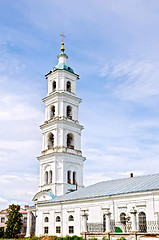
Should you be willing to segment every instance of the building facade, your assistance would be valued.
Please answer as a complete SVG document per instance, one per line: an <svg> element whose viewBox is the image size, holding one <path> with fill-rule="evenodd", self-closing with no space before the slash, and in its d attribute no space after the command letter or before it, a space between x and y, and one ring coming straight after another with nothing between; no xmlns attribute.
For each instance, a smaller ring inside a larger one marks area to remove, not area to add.
<svg viewBox="0 0 159 240"><path fill-rule="evenodd" d="M131 174L130 178L112 180L98 183L87 187L83 187L83 163L85 159L82 155L81 148L81 132L84 127L79 124L78 117L78 110L81 100L76 95L76 83L79 77L67 63L67 55L65 54L64 43L62 43L61 52L58 57L58 65L53 68L46 76L48 83L48 95L42 100L45 104L45 121L40 127L42 131L42 149L41 154L38 158L40 165L40 179L39 192L33 197L34 205L28 209L27 232L26 236L30 235L31 222L30 217L30 212L34 210L36 213L36 228L35 232L36 236L49 235L56 235L60 236L73 235L80 235L84 232L106 232L119 230L123 232L132 231L148 232L155 231L159 231L158 219L159 215L159 174L135 177Z"/></svg>
<svg viewBox="0 0 159 240"><path fill-rule="evenodd" d="M21 231L20 236L24 236L23 237L26 235L27 223L27 209L29 206L30 205L25 205L23 209L21 206L20 211L21 215L22 213L22 221L23 223ZM7 213L8 215L7 210L7 209L3 210L1 210L0 213L0 228L3 228L4 231L6 229ZM32 227L34 222L35 222L32 216L32 225ZM30 230L33 231L33 229ZM30 214L32 215L32 213Z"/></svg>

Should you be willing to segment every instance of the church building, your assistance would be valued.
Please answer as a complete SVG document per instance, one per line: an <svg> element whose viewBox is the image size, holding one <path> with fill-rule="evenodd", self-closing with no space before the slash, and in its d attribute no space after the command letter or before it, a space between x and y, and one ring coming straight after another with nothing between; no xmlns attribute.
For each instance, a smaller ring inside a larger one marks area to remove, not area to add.
<svg viewBox="0 0 159 240"><path fill-rule="evenodd" d="M159 217L159 174L148 175L135 177L131 173L130 177L126 178L100 182L87 187L83 187L83 164L86 158L82 156L81 145L81 132L83 127L78 120L78 112L81 99L76 96L76 84L79 79L79 75L75 74L72 68L67 65L67 57L64 47L64 43L62 42L61 52L58 56L58 63L46 76L48 83L48 94L43 100L45 107L45 118L44 122L40 127L42 134L42 149L41 154L38 158L40 166L40 176L39 191L33 198L34 206L28 208L27 228L27 232L26 236L30 236L31 223L30 216L30 212L35 211L36 217L36 227L35 236L50 235L62 236L71 235L80 235L85 232L107 232L119 230L123 232L136 231L144 232L159 231L158 219Z"/></svg>

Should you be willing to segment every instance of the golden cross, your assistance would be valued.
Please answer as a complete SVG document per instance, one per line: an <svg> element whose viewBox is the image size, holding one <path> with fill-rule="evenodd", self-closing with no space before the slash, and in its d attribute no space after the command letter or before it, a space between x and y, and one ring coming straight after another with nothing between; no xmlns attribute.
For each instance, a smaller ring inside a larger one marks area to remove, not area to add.
<svg viewBox="0 0 159 240"><path fill-rule="evenodd" d="M62 34L59 35L62 37L62 41L63 43L63 38L66 36L62 33Z"/></svg>

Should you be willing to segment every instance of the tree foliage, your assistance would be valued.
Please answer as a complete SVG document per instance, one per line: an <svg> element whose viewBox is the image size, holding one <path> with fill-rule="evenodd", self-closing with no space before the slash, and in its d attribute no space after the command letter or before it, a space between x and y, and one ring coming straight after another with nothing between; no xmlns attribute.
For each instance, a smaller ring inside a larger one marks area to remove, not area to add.
<svg viewBox="0 0 159 240"><path fill-rule="evenodd" d="M20 212L20 207L21 206L12 204L7 210L7 219L8 219L6 223L7 225L6 231L7 235L7 237L13 238L18 234L21 232L22 224L23 226L22 219L22 214Z"/></svg>

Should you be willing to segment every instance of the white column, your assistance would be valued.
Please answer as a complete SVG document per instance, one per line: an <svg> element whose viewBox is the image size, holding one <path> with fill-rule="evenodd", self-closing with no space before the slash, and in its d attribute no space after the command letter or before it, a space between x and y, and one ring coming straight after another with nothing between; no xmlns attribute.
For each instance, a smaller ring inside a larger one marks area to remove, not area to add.
<svg viewBox="0 0 159 240"><path fill-rule="evenodd" d="M82 232L87 232L87 224L88 214L86 213L85 212L82 216Z"/></svg>
<svg viewBox="0 0 159 240"><path fill-rule="evenodd" d="M30 237L31 233L30 235L31 223L31 214L29 210L26 211L28 211L27 216L27 229L25 237Z"/></svg>
<svg viewBox="0 0 159 240"><path fill-rule="evenodd" d="M137 231L137 217L136 219L137 209L136 211L134 206L130 212L131 214L132 226L132 230L133 232Z"/></svg>
<svg viewBox="0 0 159 240"><path fill-rule="evenodd" d="M106 232L110 232L111 231L110 222L110 218L111 212L108 210L104 213L106 217Z"/></svg>
<svg viewBox="0 0 159 240"><path fill-rule="evenodd" d="M156 212L154 213L155 219L156 223L159 219L159 217L158 212Z"/></svg>

